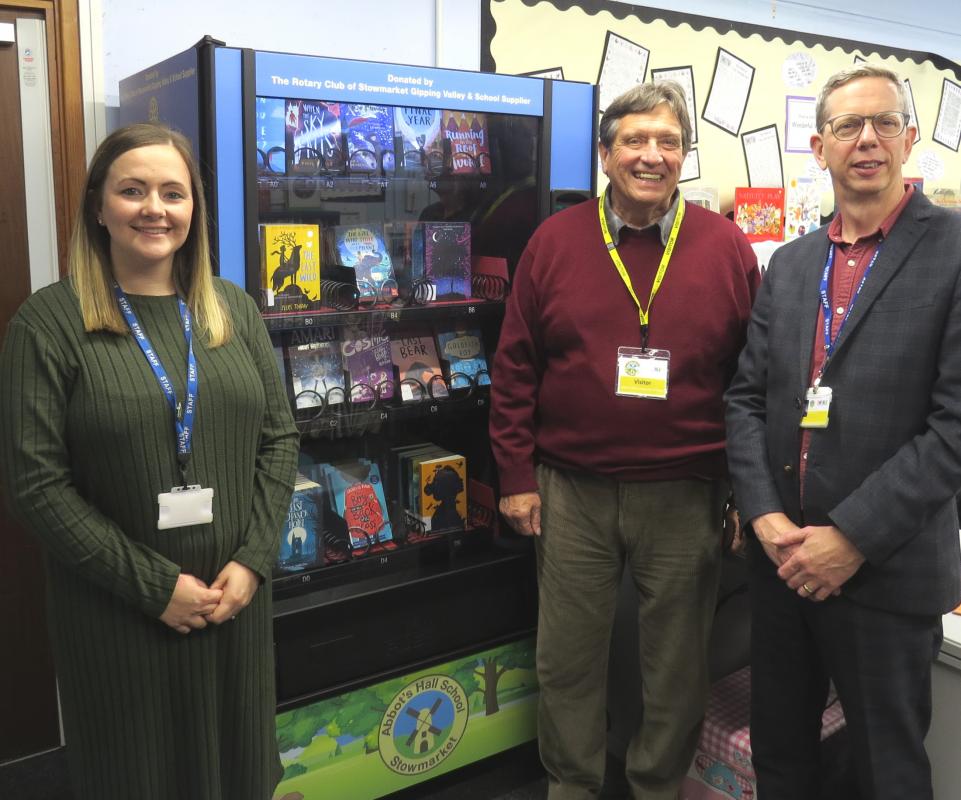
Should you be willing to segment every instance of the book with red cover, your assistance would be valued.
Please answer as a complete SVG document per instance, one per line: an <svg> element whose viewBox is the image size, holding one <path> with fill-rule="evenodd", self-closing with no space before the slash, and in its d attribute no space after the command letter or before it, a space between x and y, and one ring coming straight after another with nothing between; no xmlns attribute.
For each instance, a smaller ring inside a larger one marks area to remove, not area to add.
<svg viewBox="0 0 961 800"><path fill-rule="evenodd" d="M784 188L759 188L737 187L735 191L734 221L751 242L770 241L783 241L784 235L785 198Z"/></svg>
<svg viewBox="0 0 961 800"><path fill-rule="evenodd" d="M453 174L491 174L491 162L486 114L477 112L444 110L442 128L444 136L450 143Z"/></svg>

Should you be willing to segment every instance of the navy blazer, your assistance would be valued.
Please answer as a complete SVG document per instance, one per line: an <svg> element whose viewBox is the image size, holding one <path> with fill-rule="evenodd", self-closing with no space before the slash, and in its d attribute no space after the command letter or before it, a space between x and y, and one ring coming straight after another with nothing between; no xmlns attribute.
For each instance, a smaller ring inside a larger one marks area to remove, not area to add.
<svg viewBox="0 0 961 800"><path fill-rule="evenodd" d="M777 250L760 288L736 376L727 393L728 459L738 507L744 520L780 510L797 524L836 525L858 548L867 561L841 590L855 602L903 613L941 614L957 606L961 597L961 553L955 497L961 489L961 214L933 206L923 195L915 192L892 229L842 331L821 382L833 390L829 428L813 430L806 467L803 517L800 503L798 469L802 407L809 380L812 346L824 335L818 327L819 285L830 244L824 227Z"/></svg>

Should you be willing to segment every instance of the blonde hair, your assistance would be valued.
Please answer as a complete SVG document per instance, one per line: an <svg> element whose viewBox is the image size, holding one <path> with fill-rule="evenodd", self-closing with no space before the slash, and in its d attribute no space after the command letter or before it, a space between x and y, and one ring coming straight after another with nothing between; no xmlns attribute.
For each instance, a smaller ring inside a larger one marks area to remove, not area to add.
<svg viewBox="0 0 961 800"><path fill-rule="evenodd" d="M214 287L203 185L199 170L193 158L189 141L181 134L163 125L143 123L123 127L110 134L99 146L91 161L69 247L68 263L71 281L79 300L85 330L129 334L129 328L119 310L112 288L113 279L110 255L110 234L97 220L102 207L104 185L110 168L117 158L131 150L152 145L168 145L175 148L183 160L190 176L193 208L189 233L182 247L174 255L173 279L176 290L186 300L199 329L206 333L210 347L217 347L229 341L232 333L232 323L226 304Z"/></svg>

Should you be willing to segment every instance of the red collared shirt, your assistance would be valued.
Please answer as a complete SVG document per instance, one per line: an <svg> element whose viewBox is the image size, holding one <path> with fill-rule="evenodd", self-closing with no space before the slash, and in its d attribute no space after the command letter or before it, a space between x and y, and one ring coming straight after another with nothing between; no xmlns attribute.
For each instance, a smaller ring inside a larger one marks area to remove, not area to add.
<svg viewBox="0 0 961 800"><path fill-rule="evenodd" d="M906 184L904 194L898 205L872 234L858 238L853 244L845 243L842 238L842 218L839 212L830 224L826 235L835 246L835 257L830 276L829 293L832 308L831 335L833 341L852 301L856 290L882 240L887 237L907 204L914 191L914 185ZM824 323L824 306L820 304L812 351L809 387L822 369L825 358L823 335ZM800 450L799 473L802 507L804 483L809 449L813 430L805 428L802 432Z"/></svg>

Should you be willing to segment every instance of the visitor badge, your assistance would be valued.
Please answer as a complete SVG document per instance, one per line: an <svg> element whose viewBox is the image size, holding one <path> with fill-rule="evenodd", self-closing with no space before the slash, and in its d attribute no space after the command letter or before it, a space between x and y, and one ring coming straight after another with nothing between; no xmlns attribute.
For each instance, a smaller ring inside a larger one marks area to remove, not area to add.
<svg viewBox="0 0 961 800"><path fill-rule="evenodd" d="M670 351L631 347L619 347L617 353L617 367L615 387L615 394L619 396L653 399L666 399L668 395L668 384Z"/></svg>
<svg viewBox="0 0 961 800"><path fill-rule="evenodd" d="M212 506L213 488L201 488L198 484L180 487L173 487L169 493L162 493L158 495L158 529L162 530L193 525L206 524L213 522Z"/></svg>
<svg viewBox="0 0 961 800"><path fill-rule="evenodd" d="M800 424L802 428L827 428L829 420L829 410L832 398L832 391L830 387L820 386L808 388L806 395L806 408Z"/></svg>

